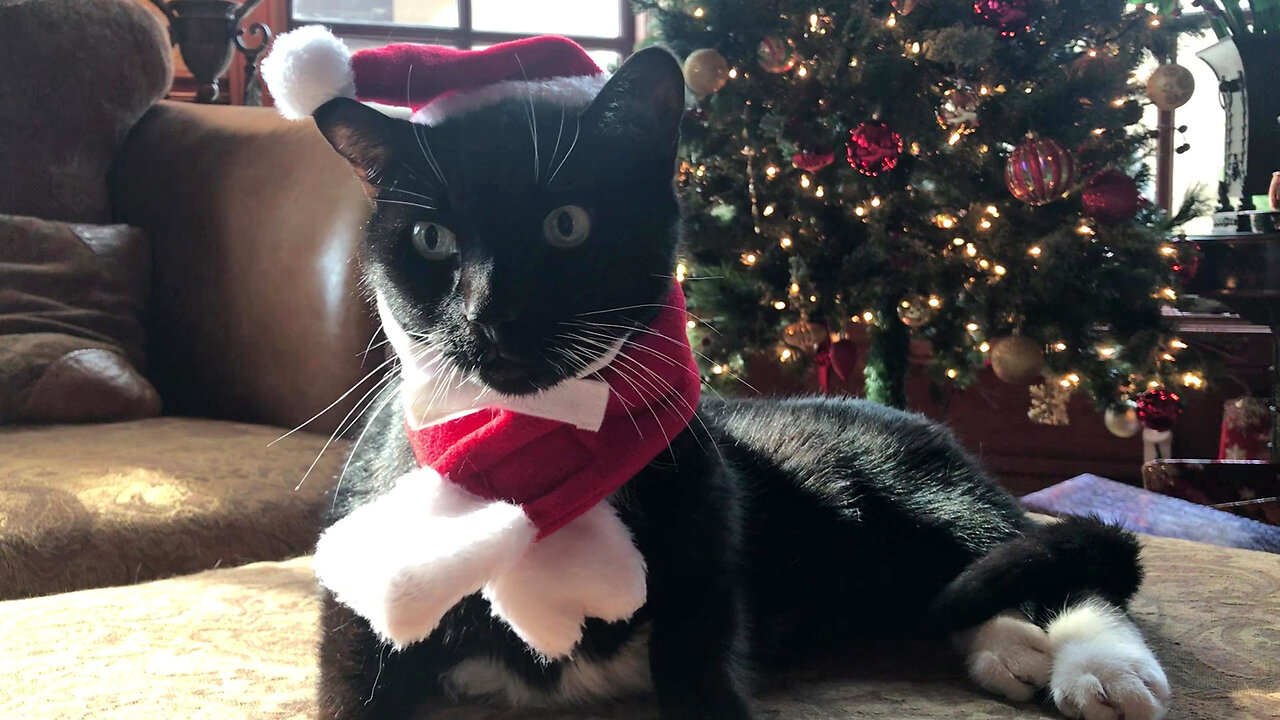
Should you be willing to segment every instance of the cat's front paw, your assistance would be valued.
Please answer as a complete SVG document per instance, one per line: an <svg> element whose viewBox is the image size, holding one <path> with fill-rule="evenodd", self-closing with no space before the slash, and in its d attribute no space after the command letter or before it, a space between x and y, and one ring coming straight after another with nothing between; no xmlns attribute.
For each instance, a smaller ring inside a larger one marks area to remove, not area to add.
<svg viewBox="0 0 1280 720"><path fill-rule="evenodd" d="M1012 616L999 616L976 628L968 642L966 664L970 676L980 687L1015 701L1031 700L1036 691L1049 683L1052 663L1049 639L1045 631L1024 618Z"/></svg>
<svg viewBox="0 0 1280 720"><path fill-rule="evenodd" d="M1050 623L1047 630L1054 655L1050 692L1055 705L1068 717L1089 720L1159 720L1167 714L1172 695L1165 673L1133 623L1117 608L1100 600L1092 600L1070 608Z"/></svg>
<svg viewBox="0 0 1280 720"><path fill-rule="evenodd" d="M1114 642L1114 638L1099 637L1067 643L1058 648L1050 681L1051 696L1060 711L1068 717L1089 720L1159 720L1166 715L1172 696L1166 676L1155 657L1145 646Z"/></svg>

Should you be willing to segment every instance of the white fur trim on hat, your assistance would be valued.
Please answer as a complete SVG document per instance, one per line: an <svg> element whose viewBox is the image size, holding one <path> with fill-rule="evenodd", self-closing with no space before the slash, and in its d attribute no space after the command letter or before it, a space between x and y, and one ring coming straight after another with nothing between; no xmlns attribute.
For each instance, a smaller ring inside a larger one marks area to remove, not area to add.
<svg viewBox="0 0 1280 720"><path fill-rule="evenodd" d="M522 99L531 98L533 102L544 102L572 109L586 107L596 97L611 77L606 72L593 75L556 77L542 80L522 81L505 81L472 90L454 93L440 97L417 111L412 118L415 123L434 126L507 99Z"/></svg>
<svg viewBox="0 0 1280 720"><path fill-rule="evenodd" d="M355 85L349 48L326 28L319 26L305 26L276 37L270 52L261 63L262 75L274 99L277 110L287 119L298 120L308 117L325 102L338 97L355 97Z"/></svg>

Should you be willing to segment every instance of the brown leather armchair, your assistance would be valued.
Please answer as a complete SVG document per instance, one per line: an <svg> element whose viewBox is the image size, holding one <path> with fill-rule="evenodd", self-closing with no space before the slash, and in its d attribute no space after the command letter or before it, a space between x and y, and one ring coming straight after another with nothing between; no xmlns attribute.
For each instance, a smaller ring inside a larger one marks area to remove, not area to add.
<svg viewBox="0 0 1280 720"><path fill-rule="evenodd" d="M359 291L354 256L357 239L370 207L347 163L335 154L310 121L288 122L269 109L161 102L136 125L118 157L111 182L117 221L145 228L152 235L154 278L147 322L149 377L160 391L167 413L296 427L333 402L378 364L362 357L376 328ZM308 430L329 434L361 394L355 393L307 426Z"/></svg>

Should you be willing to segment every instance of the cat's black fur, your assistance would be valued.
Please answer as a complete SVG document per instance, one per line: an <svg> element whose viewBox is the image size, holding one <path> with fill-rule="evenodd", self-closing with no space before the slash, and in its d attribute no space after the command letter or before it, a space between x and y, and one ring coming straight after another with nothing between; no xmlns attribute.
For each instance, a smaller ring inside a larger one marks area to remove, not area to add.
<svg viewBox="0 0 1280 720"><path fill-rule="evenodd" d="M652 684L665 719L750 718L752 675L829 649L853 652L858 638L936 633L975 624L1023 602L1058 607L1071 596L1098 592L1123 605L1139 583L1135 545L1127 533L1086 521L1048 532L1028 522L1016 502L992 483L946 429L915 415L848 399L724 401L705 398L693 423L654 461L611 499L647 561L649 594L646 606L628 623L588 622L575 662L607 661L639 634L647 634ZM361 254L368 285L384 293L400 324L439 343L456 366L505 392L530 392L573 373L548 352L567 323L582 313L621 308L608 321L619 335L650 320L670 284L679 218L671 178L684 90L679 69L666 52L652 48L634 55L582 115L532 103L507 101L433 128L417 129L346 100L332 100L314 114L320 129L368 181L377 204ZM325 593L319 707L323 718L407 718L428 699L448 693L447 672L468 657L495 659L529 688L553 691L569 666L536 658L476 595L451 610L431 637L396 653L382 645L365 622ZM371 500L416 466L396 402L373 415L338 493L330 522ZM552 248L542 237L543 217L566 203L587 207L593 224L590 238L576 248ZM447 224L457 235L459 254L431 262L415 253L407 233L419 220ZM1069 566L1083 553L1109 559L1088 574ZM537 160L529 121L533 113L539 134ZM548 188L551 167L564 162Z"/></svg>

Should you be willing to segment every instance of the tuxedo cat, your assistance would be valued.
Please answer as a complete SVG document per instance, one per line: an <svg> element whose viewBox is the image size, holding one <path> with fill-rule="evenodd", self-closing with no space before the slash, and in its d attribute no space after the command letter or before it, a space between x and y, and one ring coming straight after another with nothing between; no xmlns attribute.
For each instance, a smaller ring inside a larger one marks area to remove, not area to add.
<svg viewBox="0 0 1280 720"><path fill-rule="evenodd" d="M852 399L726 400L703 398L694 417L659 456L607 500L630 532L647 568L646 602L632 618L613 623L589 618L571 658L549 661L530 650L476 593L451 608L428 637L395 650L385 644L366 619L324 591L319 716L343 720L411 718L442 698L522 705L566 705L654 693L664 719L752 719L752 677L830 653L858 653L859 642L874 637L953 637L977 685L1022 702L1042 691L1069 717L1153 720L1163 716L1171 696L1164 673L1123 610L1142 580L1136 537L1088 519L1037 525L986 475L946 429L918 416ZM365 182L376 206L359 252L366 285L405 334L424 340L461 377L499 393L520 397L555 387L648 327L668 301L677 246L679 213L672 177L685 92L680 69L668 52L651 47L632 56L587 105L569 110L529 98L501 101L433 126L415 125L339 97L313 112L318 128ZM327 521L332 524L392 491L398 479L418 470L401 405L385 396L364 426ZM373 540L390 546L400 537L389 529Z"/></svg>

